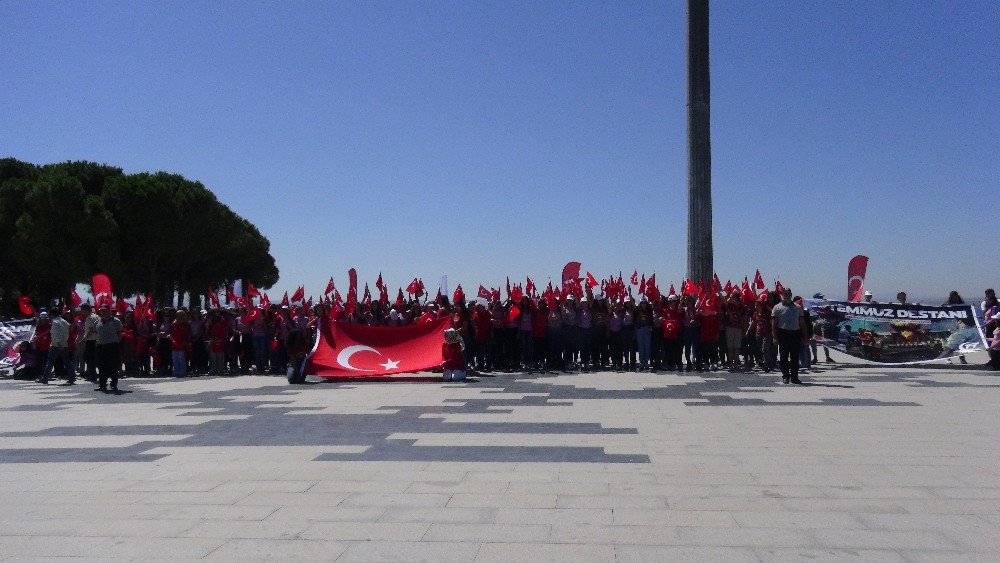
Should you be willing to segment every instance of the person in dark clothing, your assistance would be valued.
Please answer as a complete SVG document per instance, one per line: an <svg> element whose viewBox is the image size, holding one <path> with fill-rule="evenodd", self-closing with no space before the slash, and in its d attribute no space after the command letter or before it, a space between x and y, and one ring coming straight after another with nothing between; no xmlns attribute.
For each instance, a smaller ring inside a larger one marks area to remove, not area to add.
<svg viewBox="0 0 1000 563"><path fill-rule="evenodd" d="M779 347L780 361L780 366L782 373L782 383L802 384L798 376L800 358L803 347L807 344L806 329L803 309L792 301L792 291L786 287L781 297L781 302L773 307L771 314L772 331L774 342Z"/></svg>

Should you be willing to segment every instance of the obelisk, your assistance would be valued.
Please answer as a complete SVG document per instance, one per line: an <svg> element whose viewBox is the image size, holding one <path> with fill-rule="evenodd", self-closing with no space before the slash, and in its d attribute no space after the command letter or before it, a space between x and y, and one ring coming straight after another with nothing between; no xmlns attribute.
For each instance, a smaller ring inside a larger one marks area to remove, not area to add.
<svg viewBox="0 0 1000 563"><path fill-rule="evenodd" d="M687 269L688 277L697 282L713 279L713 252L711 180L710 110L709 31L709 0L687 0L687 59L688 81L687 101L688 119L688 232Z"/></svg>

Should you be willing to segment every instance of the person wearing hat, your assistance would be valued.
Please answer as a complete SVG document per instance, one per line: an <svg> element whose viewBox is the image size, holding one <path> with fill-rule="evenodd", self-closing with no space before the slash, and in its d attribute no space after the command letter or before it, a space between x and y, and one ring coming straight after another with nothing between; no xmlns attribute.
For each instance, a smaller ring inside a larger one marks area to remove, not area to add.
<svg viewBox="0 0 1000 563"><path fill-rule="evenodd" d="M576 304L573 295L568 295L560 307L563 330L563 356L562 363L564 371L568 372L576 367L576 363L578 350L578 317Z"/></svg>
<svg viewBox="0 0 1000 563"><path fill-rule="evenodd" d="M100 317L94 313L90 303L86 303L81 306L81 315L84 320L82 336L83 346L83 359L85 366L85 377L88 381L97 382L97 376L96 339L97 341L96 329L97 325L100 321Z"/></svg>
<svg viewBox="0 0 1000 563"><path fill-rule="evenodd" d="M683 313L679 307L679 299L676 294L672 294L667 297L667 305L663 310L661 316L661 329L665 360L665 369L670 370L683 371L682 356L683 343L682 339L683 325Z"/></svg>
<svg viewBox="0 0 1000 563"><path fill-rule="evenodd" d="M40 311L36 320L34 333L31 339L31 342L36 359L36 365L41 366L45 364L49 354L51 345L51 325L47 311ZM37 381L41 383L49 383L44 371Z"/></svg>
<svg viewBox="0 0 1000 563"><path fill-rule="evenodd" d="M869 291L865 290L863 298L864 298L864 302L872 304L878 304L878 302L874 300L873 299L873 294Z"/></svg>
<svg viewBox="0 0 1000 563"><path fill-rule="evenodd" d="M121 342L124 328L120 320L112 316L109 305L102 305L99 311L100 320L95 329L95 353L97 358L99 378L99 386L97 390L104 392L109 391L108 385L110 381L110 392L118 392L118 378L121 367Z"/></svg>
<svg viewBox="0 0 1000 563"><path fill-rule="evenodd" d="M464 340L458 330L450 328L444 331L444 335L445 341L442 345L442 352L443 360L442 364L444 381L460 381L466 378L466 365L463 355L464 345Z"/></svg>
<svg viewBox="0 0 1000 563"><path fill-rule="evenodd" d="M824 343L822 345L826 363L837 363L830 357L829 349L826 343L826 337L825 333L826 323L819 315L813 315L807 311L806 312L812 322L812 337L810 341L812 364L818 363L818 346L820 341ZM818 292L813 295L813 299L818 300L825 301L825 294Z"/></svg>

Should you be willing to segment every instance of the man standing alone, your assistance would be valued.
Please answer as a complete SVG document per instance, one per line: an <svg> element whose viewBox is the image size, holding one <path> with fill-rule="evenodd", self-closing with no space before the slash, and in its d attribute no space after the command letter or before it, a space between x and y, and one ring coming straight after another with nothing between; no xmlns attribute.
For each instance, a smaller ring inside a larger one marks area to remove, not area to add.
<svg viewBox="0 0 1000 563"><path fill-rule="evenodd" d="M110 378L111 392L117 392L118 375L121 368L121 360L120 341L124 331L122 323L116 317L112 316L109 306L103 305L100 309L100 320L96 328L96 352L99 374L99 390L103 392L109 391L107 385Z"/></svg>
<svg viewBox="0 0 1000 563"><path fill-rule="evenodd" d="M792 302L792 293L789 288L785 288L782 294L782 300L772 310L772 331L774 342L779 348L780 356L780 366L782 373L782 383L802 384L798 376L801 351L807 343L805 322L803 309Z"/></svg>

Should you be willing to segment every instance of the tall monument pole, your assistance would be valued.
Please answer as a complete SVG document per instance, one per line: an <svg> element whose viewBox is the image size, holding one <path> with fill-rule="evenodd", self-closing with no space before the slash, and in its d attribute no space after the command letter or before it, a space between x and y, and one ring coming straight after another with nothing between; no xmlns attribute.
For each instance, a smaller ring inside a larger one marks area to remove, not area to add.
<svg viewBox="0 0 1000 563"><path fill-rule="evenodd" d="M713 257L711 178L710 111L709 36L709 0L687 0L687 59L688 81L687 101L688 119L688 234L687 267L688 277L694 281L711 280L714 272Z"/></svg>

